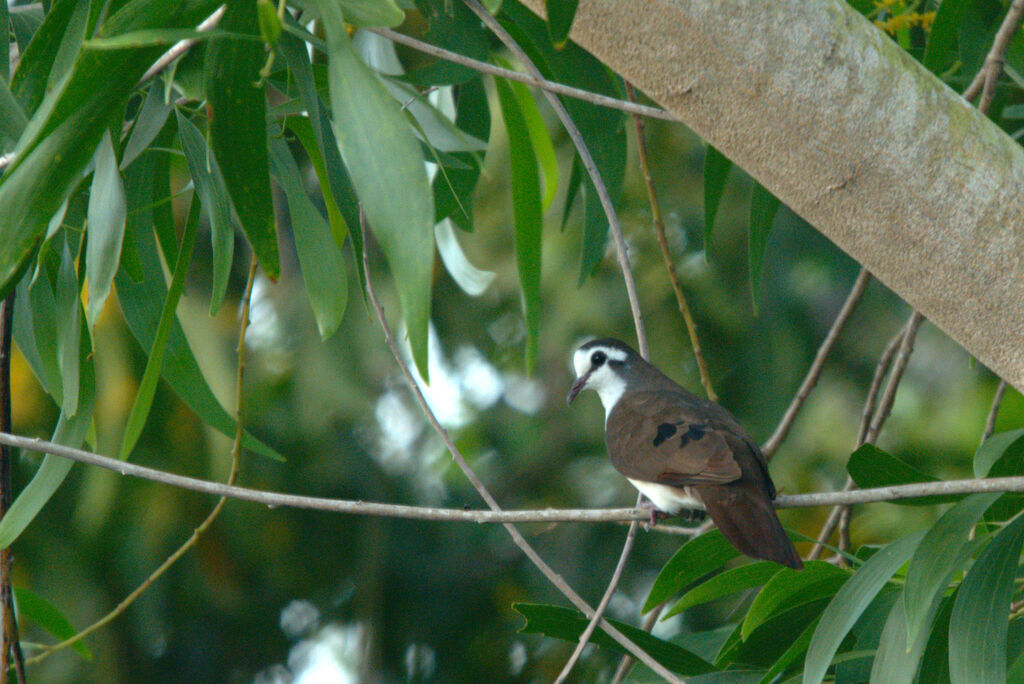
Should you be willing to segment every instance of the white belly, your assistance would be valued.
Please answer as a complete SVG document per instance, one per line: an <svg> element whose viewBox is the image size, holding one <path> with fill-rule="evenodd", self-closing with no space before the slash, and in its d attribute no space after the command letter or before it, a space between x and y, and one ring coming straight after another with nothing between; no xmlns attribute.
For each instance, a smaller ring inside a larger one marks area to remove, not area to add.
<svg viewBox="0 0 1024 684"><path fill-rule="evenodd" d="M627 478L635 487L656 505L658 509L668 513L675 514L684 509L705 509L703 503L691 492L689 487L681 488Z"/></svg>

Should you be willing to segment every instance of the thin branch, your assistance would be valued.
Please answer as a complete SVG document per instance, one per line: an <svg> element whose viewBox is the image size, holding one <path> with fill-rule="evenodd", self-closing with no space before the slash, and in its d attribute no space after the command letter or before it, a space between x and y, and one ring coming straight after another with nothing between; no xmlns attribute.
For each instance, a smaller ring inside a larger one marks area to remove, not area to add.
<svg viewBox="0 0 1024 684"><path fill-rule="evenodd" d="M986 420L985 427L982 434L980 442L983 443L994 433L996 422L1001 404L1003 400L1007 387L1006 381L1001 379L996 389Z"/></svg>
<svg viewBox="0 0 1024 684"><path fill-rule="evenodd" d="M896 393L913 350L918 328L925 318L918 311L914 310L908 319L898 352L894 360L889 379L869 428L865 437L865 442L874 443L890 413L895 400Z"/></svg>
<svg viewBox="0 0 1024 684"><path fill-rule="evenodd" d="M102 618L68 639L54 645L44 647L42 652L25 661L31 664L39 662L56 652L70 646L102 628L124 613L143 593L187 552L196 545L198 541L219 515L227 500L228 496L222 495L208 515L194 530L191 536L112 610ZM244 340L249 321L250 304L257 262L254 255L251 262L247 285L243 296L239 337L237 348L236 403L238 414L236 418L236 429L231 454L231 464L227 482L229 488L233 483L238 471L244 427L242 416L243 398L243 376L245 365L245 355Z"/></svg>
<svg viewBox="0 0 1024 684"><path fill-rule="evenodd" d="M802 383L775 431L761 448L766 459L770 460L788 434L801 408L818 381L826 359L838 339L840 333L861 299L871 276L865 267L861 269L844 303L826 336L819 347L812 363Z"/></svg>
<svg viewBox="0 0 1024 684"><path fill-rule="evenodd" d="M982 96L977 108L983 113L987 113L994 96L998 79L1002 72L1005 62L1005 55L1010 42L1020 27L1024 13L1024 0L1014 0L1006 14L983 65L963 94L966 100L971 101L981 93Z"/></svg>
<svg viewBox="0 0 1024 684"><path fill-rule="evenodd" d="M624 522L649 519L650 511L636 508L596 509L551 509L494 511L436 508L295 495L248 488L179 475L145 467L39 439L0 432L0 443L28 451L45 453L114 471L121 474L201 493L247 501L273 508L294 508L337 513L447 522L495 523ZM875 503L942 495L954 495L984 492L1024 492L1024 476L981 479L970 479L897 485L844 492L827 492L777 496L774 502L776 508L782 509ZM692 533L689 528L681 528L679 532ZM667 527L659 524L655 530Z"/></svg>
<svg viewBox="0 0 1024 684"><path fill-rule="evenodd" d="M154 63L142 76L136 86L140 86L147 82L161 72L198 42L198 39L188 39L177 42ZM225 11L226 5L221 5L218 9L197 26L196 31L209 31L216 27Z"/></svg>
<svg viewBox="0 0 1024 684"><path fill-rule="evenodd" d="M467 462L431 409L398 347L372 285L367 250L363 250L363 265L367 294L384 333L386 344L391 351L405 379L428 421L447 447L453 460L494 513L502 513L500 506ZM566 581L547 564L526 540L513 524L505 522L504 526L515 543L552 584L589 618L593 617L594 611L572 588ZM608 635L665 679L672 682L683 682L604 619L600 625ZM365 243L367 233L365 215L361 211L360 220Z"/></svg>
<svg viewBox="0 0 1024 684"><path fill-rule="evenodd" d="M610 684L618 684L623 681L634 661L634 660L629 654L623 655L617 668L611 680ZM644 631L650 633L661 615L664 608L668 603L668 599L650 611L645 617L641 627Z"/></svg>
<svg viewBox="0 0 1024 684"><path fill-rule="evenodd" d="M489 63L476 60L386 28L368 28L367 30L393 41L410 47L420 52L471 68L479 72L520 82L547 91L585 101L598 106L620 110L629 113L679 123L679 118L663 109L621 100L547 80L542 77L526 74L496 66Z"/></svg>
<svg viewBox="0 0 1024 684"><path fill-rule="evenodd" d="M856 440L855 449L863 445L874 413L882 383L891 366L893 357L902 340L905 330L901 329L897 334L892 337L881 354L877 364L866 396ZM824 550L824 546L828 541L839 523L842 516L843 506L835 506L831 511L820 531L815 544L807 557L808 561L819 559ZM847 476L842 492L848 492L854 488L854 483L851 477Z"/></svg>
<svg viewBox="0 0 1024 684"><path fill-rule="evenodd" d="M639 351L643 358L649 358L649 351L636 286L622 229L611 199L594 161L577 127L558 97L545 89L543 93L572 140L577 150L581 162L590 177L609 222L609 228L616 246L617 256L623 276L636 331ZM528 71L536 78L543 78L541 73L526 53L497 21L494 17L483 8L477 0L463 0L466 4L499 39Z"/></svg>
<svg viewBox="0 0 1024 684"><path fill-rule="evenodd" d="M9 674L9 657L13 658L17 682L22 684L26 681L24 659L21 647L11 582L12 549L8 546L0 550L0 636L0 674L5 682ZM0 304L0 431L8 432L12 430L11 357L13 351L12 340L15 293L13 289ZM11 471L12 457L11 448L5 445L0 448L0 519L6 514L13 498Z"/></svg>
<svg viewBox="0 0 1024 684"><path fill-rule="evenodd" d="M717 401L718 397L714 390L707 365L703 355L695 321L680 283L668 245L656 190L650 168L645 133L645 121L635 113L632 117L636 133L638 155L647 191L652 218L660 250L676 299L678 307L686 326L702 384L710 401ZM625 82L627 96L631 102L636 102L636 92L631 83Z"/></svg>
<svg viewBox="0 0 1024 684"><path fill-rule="evenodd" d="M601 620L620 581L625 566L632 549L638 529L638 521L633 521L630 525L624 545L615 569L603 596L587 626L580 636L576 647L557 678L554 684L563 684L581 655L585 647L591 638L598 624ZM642 499L641 494L637 500L638 507Z"/></svg>

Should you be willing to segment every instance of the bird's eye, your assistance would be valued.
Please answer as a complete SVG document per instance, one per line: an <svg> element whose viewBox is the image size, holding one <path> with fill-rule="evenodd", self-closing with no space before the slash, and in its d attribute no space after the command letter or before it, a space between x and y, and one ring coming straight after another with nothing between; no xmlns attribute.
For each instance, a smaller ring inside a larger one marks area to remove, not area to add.
<svg viewBox="0 0 1024 684"><path fill-rule="evenodd" d="M607 359L607 355L602 351L595 351L591 357L591 362L593 367L599 367L604 364Z"/></svg>

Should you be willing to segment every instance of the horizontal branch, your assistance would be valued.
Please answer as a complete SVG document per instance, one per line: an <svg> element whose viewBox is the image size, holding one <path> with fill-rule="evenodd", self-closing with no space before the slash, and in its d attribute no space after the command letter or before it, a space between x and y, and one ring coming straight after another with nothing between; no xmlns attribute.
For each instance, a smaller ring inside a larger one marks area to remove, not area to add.
<svg viewBox="0 0 1024 684"><path fill-rule="evenodd" d="M286 507L341 513L427 520L493 523L614 522L649 519L650 511L634 508L600 509L545 509L496 512L492 511L437 508L336 499L288 494L235 486L175 474L134 464L35 438L30 438L0 432L0 444L49 454L100 467L126 475L203 493L259 503L271 508ZM888 486L861 490L777 496L775 503L776 508L803 508L885 502L939 495L954 495L988 492L1024 492L1024 477L1003 477L979 480L973 479Z"/></svg>
<svg viewBox="0 0 1024 684"><path fill-rule="evenodd" d="M468 67L479 72L520 82L547 91L585 101L595 105L652 118L673 122L680 122L677 116L663 109L619 99L577 88L501 67L465 56L386 28L371 28L366 29L383 37L429 55Z"/></svg>

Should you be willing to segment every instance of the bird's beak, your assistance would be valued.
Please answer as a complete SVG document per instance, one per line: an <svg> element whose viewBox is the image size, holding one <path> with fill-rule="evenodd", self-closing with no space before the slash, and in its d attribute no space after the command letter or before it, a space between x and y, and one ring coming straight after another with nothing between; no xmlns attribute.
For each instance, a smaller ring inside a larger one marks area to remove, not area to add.
<svg viewBox="0 0 1024 684"><path fill-rule="evenodd" d="M576 380L572 385L567 397L567 404L571 405L576 396L584 389L589 378L590 373L588 372Z"/></svg>

